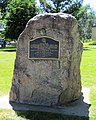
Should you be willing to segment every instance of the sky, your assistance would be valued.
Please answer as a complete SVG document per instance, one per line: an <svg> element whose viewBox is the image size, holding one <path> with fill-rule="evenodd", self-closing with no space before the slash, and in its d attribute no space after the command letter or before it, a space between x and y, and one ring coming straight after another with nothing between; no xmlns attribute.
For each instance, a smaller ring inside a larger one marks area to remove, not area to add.
<svg viewBox="0 0 96 120"><path fill-rule="evenodd" d="M90 4L90 8L91 6L96 12L96 0L84 0L83 5Z"/></svg>

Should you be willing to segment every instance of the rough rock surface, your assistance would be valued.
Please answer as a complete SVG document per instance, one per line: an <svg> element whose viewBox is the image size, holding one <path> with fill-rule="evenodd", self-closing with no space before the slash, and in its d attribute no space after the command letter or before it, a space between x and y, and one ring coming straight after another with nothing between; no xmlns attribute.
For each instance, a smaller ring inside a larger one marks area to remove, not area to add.
<svg viewBox="0 0 96 120"><path fill-rule="evenodd" d="M17 47L17 51L14 69L14 73L13 77L12 86L10 92L10 101L15 101L15 102L31 104L38 105L49 106L58 105L62 105L77 99L79 98L81 91L81 84L80 77L81 79L80 72L80 64L82 52L82 44L79 39L78 29L77 20L72 16L68 14L60 13L56 13L52 14L44 14L38 15L31 19L29 21L26 26L24 31L21 34L18 39ZM52 38L60 43L60 56L59 60L50 60L52 59L46 60L42 60L38 59L36 60L32 59L28 59L28 47L29 41L35 38L42 36L47 36Z"/></svg>

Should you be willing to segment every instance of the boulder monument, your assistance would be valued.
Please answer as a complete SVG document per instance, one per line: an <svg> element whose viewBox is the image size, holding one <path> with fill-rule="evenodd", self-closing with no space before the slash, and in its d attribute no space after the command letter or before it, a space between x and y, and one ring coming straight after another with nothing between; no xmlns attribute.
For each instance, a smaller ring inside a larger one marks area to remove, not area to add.
<svg viewBox="0 0 96 120"><path fill-rule="evenodd" d="M79 38L77 19L71 15L62 13L47 13L45 14L41 14L36 16L29 20L24 30L20 35L18 39L17 46L16 58L15 62L14 71L11 89L10 92L10 102L14 102L22 104L27 104L39 106L60 106L73 101L77 99L79 99L81 92L81 83L80 78L81 80L80 71L80 64L82 52L82 44Z"/></svg>

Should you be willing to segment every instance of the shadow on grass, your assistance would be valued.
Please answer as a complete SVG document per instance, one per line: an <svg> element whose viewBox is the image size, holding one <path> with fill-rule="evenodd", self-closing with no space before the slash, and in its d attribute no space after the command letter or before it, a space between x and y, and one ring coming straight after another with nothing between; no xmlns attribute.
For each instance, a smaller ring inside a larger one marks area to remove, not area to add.
<svg viewBox="0 0 96 120"><path fill-rule="evenodd" d="M27 111L16 111L17 115L27 119L30 120L89 120L89 117L85 117L71 116L66 115L51 113L43 112L39 112Z"/></svg>
<svg viewBox="0 0 96 120"><path fill-rule="evenodd" d="M96 45L96 41L93 41L93 42L88 45Z"/></svg>
<svg viewBox="0 0 96 120"><path fill-rule="evenodd" d="M3 52L16 52L16 50L3 50Z"/></svg>
<svg viewBox="0 0 96 120"><path fill-rule="evenodd" d="M91 48L89 47L83 47L84 52L86 50L91 50Z"/></svg>
<svg viewBox="0 0 96 120"><path fill-rule="evenodd" d="M11 47L13 46L10 47L0 48L0 52L16 52L16 47Z"/></svg>

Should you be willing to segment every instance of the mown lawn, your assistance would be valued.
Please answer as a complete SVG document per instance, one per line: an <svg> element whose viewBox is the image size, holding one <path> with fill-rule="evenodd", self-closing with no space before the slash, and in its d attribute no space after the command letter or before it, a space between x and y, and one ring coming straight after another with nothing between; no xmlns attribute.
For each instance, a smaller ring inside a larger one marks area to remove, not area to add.
<svg viewBox="0 0 96 120"><path fill-rule="evenodd" d="M35 120L96 120L96 49L96 45L89 45L89 43L84 43L84 50L82 55L81 70L81 76L82 86L90 89L90 102L91 106L89 110L90 110L90 118L81 117L71 116L67 116L55 114L49 113L32 112L28 112L21 115L23 116L19 116L12 110L10 110L0 109L0 120L30 120L28 119ZM15 48L9 48L7 49L0 49L0 96L8 94L10 89L12 79L13 69L15 57L15 51L14 53Z"/></svg>
<svg viewBox="0 0 96 120"><path fill-rule="evenodd" d="M84 43L84 49L82 58L81 67L81 74L82 78L81 79L83 87L91 88L90 89L90 101L91 105L90 110L90 116L96 116L96 45L88 45L91 43Z"/></svg>
<svg viewBox="0 0 96 120"><path fill-rule="evenodd" d="M9 93L9 89L11 85L11 81L13 72L14 62L16 54L15 50L17 49L13 47L9 48L11 47L3 49L0 48L0 96L4 95Z"/></svg>

